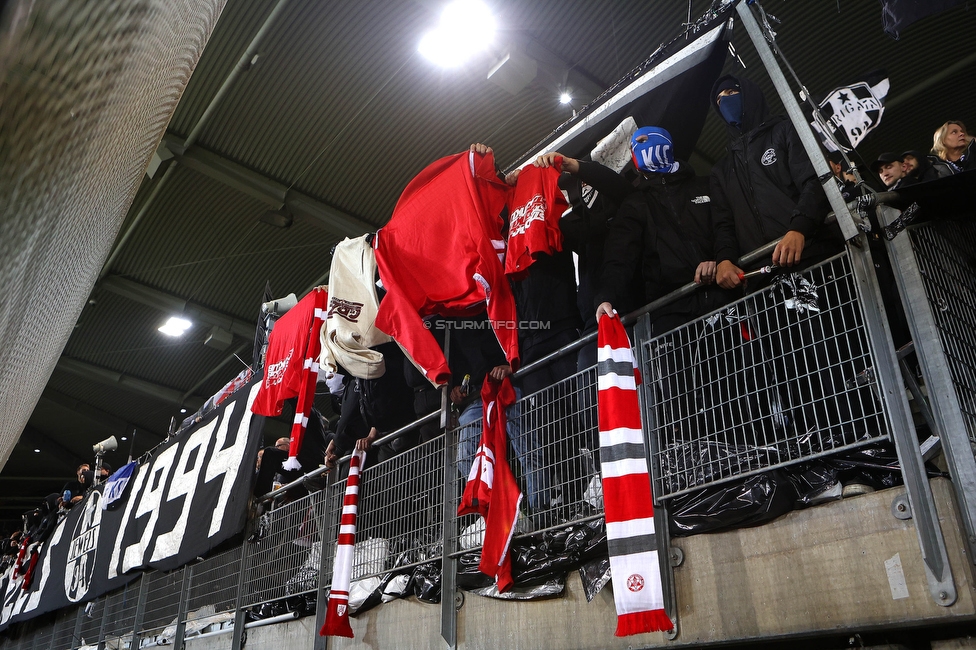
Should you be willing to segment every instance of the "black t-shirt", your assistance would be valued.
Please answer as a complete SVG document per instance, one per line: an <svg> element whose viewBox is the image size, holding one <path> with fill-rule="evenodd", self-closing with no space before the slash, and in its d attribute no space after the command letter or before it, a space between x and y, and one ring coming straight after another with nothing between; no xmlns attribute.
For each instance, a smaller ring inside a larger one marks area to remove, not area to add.
<svg viewBox="0 0 976 650"><path fill-rule="evenodd" d="M71 495L69 499L65 499L68 501L72 498L83 495L87 489L87 486L76 480L67 482L62 489L61 494L63 495L65 492L70 491Z"/></svg>

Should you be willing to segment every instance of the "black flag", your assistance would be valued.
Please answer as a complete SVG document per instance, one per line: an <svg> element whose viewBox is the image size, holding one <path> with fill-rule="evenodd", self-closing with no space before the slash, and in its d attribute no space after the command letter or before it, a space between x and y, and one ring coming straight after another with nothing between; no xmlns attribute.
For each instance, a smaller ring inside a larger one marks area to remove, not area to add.
<svg viewBox="0 0 976 650"><path fill-rule="evenodd" d="M928 16L941 12L956 6L964 4L965 0L881 0L882 8L882 17L885 33L897 41L900 36L900 31L917 21Z"/></svg>

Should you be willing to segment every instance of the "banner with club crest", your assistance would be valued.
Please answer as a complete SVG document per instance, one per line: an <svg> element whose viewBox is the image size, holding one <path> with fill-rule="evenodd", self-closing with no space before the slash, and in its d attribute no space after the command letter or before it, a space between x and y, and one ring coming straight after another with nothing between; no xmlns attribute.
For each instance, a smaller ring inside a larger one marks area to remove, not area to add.
<svg viewBox="0 0 976 650"><path fill-rule="evenodd" d="M132 470L126 486L115 480L97 487L72 508L42 542L26 549L22 561L0 576L0 593L4 594L0 613L0 631L10 624L103 595L137 577L141 568L168 570L178 568L243 530L264 418L253 414L250 407L261 381L258 376L195 426L157 448L151 459Z"/></svg>

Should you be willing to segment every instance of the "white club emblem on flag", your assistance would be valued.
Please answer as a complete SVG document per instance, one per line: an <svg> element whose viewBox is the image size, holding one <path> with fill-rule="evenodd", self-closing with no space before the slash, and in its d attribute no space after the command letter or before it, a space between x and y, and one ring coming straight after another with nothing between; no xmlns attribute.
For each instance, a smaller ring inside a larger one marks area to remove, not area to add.
<svg viewBox="0 0 976 650"><path fill-rule="evenodd" d="M873 85L869 82L863 81L834 89L819 103L821 119L810 123L819 134L826 148L830 151L838 151L838 145L845 151L852 151L880 122L884 112L884 101L889 91L889 79L883 78Z"/></svg>

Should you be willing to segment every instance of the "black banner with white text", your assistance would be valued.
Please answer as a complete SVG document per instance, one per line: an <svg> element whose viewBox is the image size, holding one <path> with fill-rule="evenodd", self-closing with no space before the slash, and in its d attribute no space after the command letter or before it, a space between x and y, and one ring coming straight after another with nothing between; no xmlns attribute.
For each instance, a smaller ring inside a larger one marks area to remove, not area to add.
<svg viewBox="0 0 976 650"><path fill-rule="evenodd" d="M243 530L264 418L253 414L250 407L261 381L260 376L207 416L200 424L157 448L149 461L134 469L127 486L112 490L121 496L106 509L105 486L99 486L71 508L46 541L39 545L34 568L26 585L23 566L15 573L15 566L0 577L0 593L4 594L0 614L0 630L15 622L100 596L139 576L138 569L168 570L180 567Z"/></svg>

